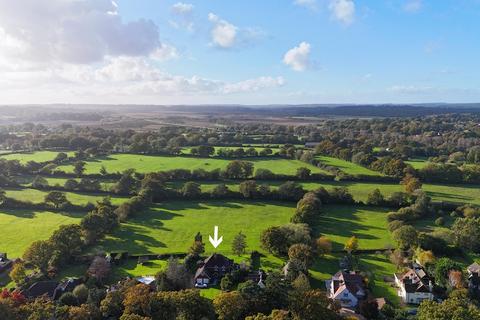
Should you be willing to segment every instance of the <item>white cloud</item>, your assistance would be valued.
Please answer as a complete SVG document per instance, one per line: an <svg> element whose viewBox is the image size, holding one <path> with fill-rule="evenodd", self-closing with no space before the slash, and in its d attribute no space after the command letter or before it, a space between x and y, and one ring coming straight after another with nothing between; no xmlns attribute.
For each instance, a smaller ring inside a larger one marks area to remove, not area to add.
<svg viewBox="0 0 480 320"><path fill-rule="evenodd" d="M151 20L137 20L125 23L118 13L116 4L109 0L87 0L75 1L53 0L24 0L22 1L0 1L0 18L1 40L10 39L7 43L1 41L0 55L6 56L11 59L19 59L40 62L88 63L100 61L107 55L121 55L136 56L147 55L156 49L160 44L157 27Z"/></svg>
<svg viewBox="0 0 480 320"><path fill-rule="evenodd" d="M172 10L174 13L183 15L187 14L191 14L194 8L194 5L192 4L180 2L173 4L172 6Z"/></svg>
<svg viewBox="0 0 480 320"><path fill-rule="evenodd" d="M59 97L62 93L77 99L82 98L83 95L88 94L90 99L101 96L107 98L106 102L121 96L130 99L144 99L148 97L169 97L198 96L207 95L217 97L233 94L258 92L283 86L285 82L282 77L276 77L266 76L234 82L229 82L207 78L196 75L191 76L175 75L163 71L154 65L147 58L123 56L119 57L106 57L105 63L100 66L88 65L63 64L50 69L3 72L0 81L2 101L8 101L8 97L16 96L13 101L21 102L30 95L21 90L36 91L36 97L42 96Z"/></svg>
<svg viewBox="0 0 480 320"><path fill-rule="evenodd" d="M355 4L353 0L330 0L329 9L332 13L332 17L337 20L348 26L354 22L355 16Z"/></svg>
<svg viewBox="0 0 480 320"><path fill-rule="evenodd" d="M222 92L226 93L253 92L268 88L272 88L282 86L286 83L283 77L273 77L267 76L269 77L261 77L253 79L250 79L234 83L226 84L222 87Z"/></svg>
<svg viewBox="0 0 480 320"><path fill-rule="evenodd" d="M212 13L209 13L208 18L211 23L213 23L213 27L211 33L212 43L216 46L223 48L231 48L236 44L238 29L239 28L223 19Z"/></svg>
<svg viewBox="0 0 480 320"><path fill-rule="evenodd" d="M313 10L316 10L317 8L317 1L315 0L294 0L294 4L300 6Z"/></svg>
<svg viewBox="0 0 480 320"><path fill-rule="evenodd" d="M420 11L423 5L422 0L408 0L404 5L403 10L409 13L416 13Z"/></svg>
<svg viewBox="0 0 480 320"><path fill-rule="evenodd" d="M177 48L173 46L168 44L162 43L157 49L150 54L150 58L151 58L158 61L165 61L169 60L176 59L180 56L179 55Z"/></svg>
<svg viewBox="0 0 480 320"><path fill-rule="evenodd" d="M172 5L171 9L175 16L175 18L169 21L171 26L177 29L185 29L190 32L195 32L195 25L193 15L194 5L189 3L178 2Z"/></svg>
<svg viewBox="0 0 480 320"><path fill-rule="evenodd" d="M284 56L283 61L286 65L290 66L293 70L298 71L304 71L310 66L310 62L309 58L310 52L311 47L309 43L305 42L301 42L299 45L287 51Z"/></svg>
<svg viewBox="0 0 480 320"><path fill-rule="evenodd" d="M408 85L397 85L390 87L388 90L395 93L402 94L412 95L421 94L426 94L436 90L436 88L429 86Z"/></svg>

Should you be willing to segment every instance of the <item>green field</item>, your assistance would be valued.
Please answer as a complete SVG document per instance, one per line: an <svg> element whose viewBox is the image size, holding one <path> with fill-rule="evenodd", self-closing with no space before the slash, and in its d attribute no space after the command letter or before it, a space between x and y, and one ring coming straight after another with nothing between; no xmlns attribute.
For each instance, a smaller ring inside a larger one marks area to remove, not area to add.
<svg viewBox="0 0 480 320"><path fill-rule="evenodd" d="M204 169L210 171L216 169L223 169L229 164L230 160L211 158L183 157L157 156L153 156L130 154L115 154L108 157L99 159L92 161L87 161L85 173L89 174L98 173L103 165L110 172L121 172L131 168L135 168L137 172L145 173L147 172L166 171L176 169ZM259 158L248 159L248 161L253 162L256 170L260 168L268 169L277 174L287 174L294 175L299 167L307 167L313 172L323 172L321 169L298 160ZM67 172L73 172L73 165L58 166L58 169Z"/></svg>
<svg viewBox="0 0 480 320"><path fill-rule="evenodd" d="M59 152L55 151L36 151L38 152L24 153L17 153L5 155L1 155L0 157L9 160L18 160L22 163L26 163L29 161L42 162L53 161ZM74 152L66 152L68 156L72 156Z"/></svg>
<svg viewBox="0 0 480 320"><path fill-rule="evenodd" d="M361 182L353 182L324 181L320 182L300 182L304 189L309 190L314 190L324 186L328 190L336 187L347 187L356 200L361 201L366 201L370 193L377 188L381 191L384 196L389 196L394 192L404 191L403 185L391 183ZM480 205L480 186L476 185L451 185L423 184L423 190L435 201L445 201L459 203L470 203ZM215 182L208 182L200 183L202 191L206 192L212 190L217 185L224 182L219 181ZM230 181L224 183L233 191L238 191L239 187L238 182ZM275 188L284 182L274 181L257 181L257 184L266 183ZM173 182L168 184L175 188L181 188L184 182Z"/></svg>
<svg viewBox="0 0 480 320"><path fill-rule="evenodd" d="M201 231L206 245L206 254L217 252L228 255L238 261L245 260L247 256L237 257L232 255L231 244L233 237L239 230L247 236L248 247L247 251L258 250L266 255L261 260L262 268L267 270L279 269L285 262L267 253L260 248L259 236L268 226L287 224L294 211L294 204L281 202L248 202L244 201L224 202L220 201L192 202L181 202L177 201L153 208L123 224L120 229L100 243L94 250L98 252L107 251L127 251L132 254L153 253L186 252L191 244L196 233ZM323 215L319 218L313 230L315 236L322 234L332 239L335 250L342 249L344 242L352 235L358 236L360 248L367 249L383 248L393 242L387 229L386 210L374 208L357 208L350 206L325 206ZM394 268L383 255L361 255L361 267L375 273L375 291L383 296L394 297L394 293L383 280L383 276L392 276ZM318 259L310 270L314 286L323 288L323 281L339 270L338 261L342 254ZM163 267L164 263L155 263L150 266L137 266L135 261L129 261L117 268L116 273L133 276L154 274ZM212 235L213 225L218 225L220 233L224 238L223 243L215 250L208 242L208 235ZM218 291L205 292L205 296L214 296Z"/></svg>
<svg viewBox="0 0 480 320"><path fill-rule="evenodd" d="M44 191L36 189L25 188L23 189L9 189L5 190L8 197L24 201L29 201L35 203L39 203L44 202L44 198L48 191ZM65 192L67 198L72 204L79 205L84 205L90 202L90 203L94 204L98 201L102 200L106 195L98 195L82 193ZM110 198L113 205L117 205L121 204L129 198L127 197L123 197L115 196Z"/></svg>
<svg viewBox="0 0 480 320"><path fill-rule="evenodd" d="M51 235L51 233L61 225L78 223L83 215L82 213L57 213L26 210L0 210L0 227L1 233L0 252L6 252L12 258L20 257L28 246L34 241L46 239Z"/></svg>
<svg viewBox="0 0 480 320"><path fill-rule="evenodd" d="M267 147L252 145L253 146L233 147L216 146L214 147L215 151L215 154L212 156L215 156L219 149L227 150L235 150L239 148L243 148L245 151L250 148L252 147L253 148L258 152L259 152L267 148ZM190 156L192 147L187 147L182 149L182 153ZM272 153L278 152L280 148L276 147L278 148L270 148L272 151Z"/></svg>
<svg viewBox="0 0 480 320"><path fill-rule="evenodd" d="M281 225L289 222L290 218L293 214L295 204L279 202L253 202L237 201L233 202L213 201L204 202L174 201L151 209L138 215L122 225L120 229L100 243L97 249L108 251L127 251L133 254L187 252L192 243L197 232L201 232L207 245L206 249L207 253L217 252L231 255L231 243L235 235L241 231L247 236L248 250L261 250L259 238L262 231L273 225ZM219 230L223 238L223 243L215 250L208 242L208 235L213 235L213 229L215 225L219 226Z"/></svg>
<svg viewBox="0 0 480 320"><path fill-rule="evenodd" d="M326 236L332 240L334 250L342 250L346 241L352 236L356 236L359 241L359 247L362 249L382 249L393 243L390 233L387 228L388 223L386 217L389 210L372 207L364 207L344 206L331 205L323 207L323 213L312 227L315 234Z"/></svg>
<svg viewBox="0 0 480 320"><path fill-rule="evenodd" d="M415 169L421 169L428 165L430 162L425 158L413 158L404 162L408 164L409 164Z"/></svg>
<svg viewBox="0 0 480 320"><path fill-rule="evenodd" d="M352 162L332 157L324 156L318 156L317 159L321 161L322 164L334 167L336 167L345 173L353 175L366 175L381 176L382 174L364 167L356 164Z"/></svg>
<svg viewBox="0 0 480 320"><path fill-rule="evenodd" d="M48 181L48 185L53 187L58 186L62 187L64 186L66 181L69 180L68 178L52 177L45 176L44 178ZM22 176L16 178L16 181L23 186L28 187L30 187L35 177L33 176ZM103 179L99 179L103 191L109 191L111 187L115 182L113 180ZM75 178L75 179L78 183L80 180L79 178Z"/></svg>

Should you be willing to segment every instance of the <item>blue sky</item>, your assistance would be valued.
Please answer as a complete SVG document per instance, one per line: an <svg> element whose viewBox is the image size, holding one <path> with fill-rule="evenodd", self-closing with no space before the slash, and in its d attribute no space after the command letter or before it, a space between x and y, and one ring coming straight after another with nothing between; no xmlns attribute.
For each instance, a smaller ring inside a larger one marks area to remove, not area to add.
<svg viewBox="0 0 480 320"><path fill-rule="evenodd" d="M10 2L0 3L0 11L18 19L8 19L0 13L0 35L9 46L0 47L0 83L5 89L0 96L6 103L58 102L191 104L224 103L266 104L271 103L393 103L416 102L480 102L479 72L480 36L480 0L384 0L372 1L350 0L175 1L153 0L84 0L77 1L59 0L20 0L18 7ZM20 28L31 32L39 42L16 32ZM29 8L38 14L33 21L21 8ZM56 11L58 17L52 23L48 13ZM39 3L46 7L45 14L36 7ZM23 95L28 86L30 95Z"/></svg>

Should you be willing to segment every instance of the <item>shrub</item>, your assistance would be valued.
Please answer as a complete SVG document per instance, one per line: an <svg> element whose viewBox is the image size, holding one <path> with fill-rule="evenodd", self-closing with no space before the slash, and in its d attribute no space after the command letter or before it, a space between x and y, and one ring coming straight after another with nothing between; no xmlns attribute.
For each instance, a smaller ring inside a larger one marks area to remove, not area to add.
<svg viewBox="0 0 480 320"><path fill-rule="evenodd" d="M445 223L445 219L442 217L440 217L435 220L435 225L439 226L443 226Z"/></svg>

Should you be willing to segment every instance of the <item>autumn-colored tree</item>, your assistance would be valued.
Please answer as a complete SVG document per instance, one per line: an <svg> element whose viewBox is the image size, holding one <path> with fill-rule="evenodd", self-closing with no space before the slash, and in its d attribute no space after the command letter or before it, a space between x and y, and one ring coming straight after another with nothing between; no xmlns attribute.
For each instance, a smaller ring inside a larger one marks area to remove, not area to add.
<svg viewBox="0 0 480 320"><path fill-rule="evenodd" d="M403 178L401 183L404 185L405 189L406 192L411 194L412 193L416 190L421 189L422 187L422 182L417 178L409 174L408 174Z"/></svg>
<svg viewBox="0 0 480 320"><path fill-rule="evenodd" d="M309 266L312 260L313 256L312 248L308 245L304 244L294 244L289 248L288 253L288 255L291 262L293 260L297 262L298 262L306 271Z"/></svg>
<svg viewBox="0 0 480 320"><path fill-rule="evenodd" d="M353 236L349 238L345 244L344 250L345 249L348 253L352 253L359 249L359 245L358 240L356 236Z"/></svg>
<svg viewBox="0 0 480 320"><path fill-rule="evenodd" d="M461 271L457 270L450 270L448 276L448 283L451 288L460 289L464 287L464 283L463 274Z"/></svg>
<svg viewBox="0 0 480 320"><path fill-rule="evenodd" d="M151 312L150 297L150 286L143 284L138 284L127 289L126 288L123 304L125 308L124 310L124 314L135 314L145 316L149 316Z"/></svg>
<svg viewBox="0 0 480 320"><path fill-rule="evenodd" d="M214 298L213 302L214 308L218 316L218 320L232 320L243 319L243 318L248 307L247 302L238 291L234 291L230 292L225 292L218 295Z"/></svg>
<svg viewBox="0 0 480 320"><path fill-rule="evenodd" d="M96 257L95 257L90 266L87 272L92 277L96 279L101 282L109 275L111 268L110 264L105 258L98 256Z"/></svg>
<svg viewBox="0 0 480 320"><path fill-rule="evenodd" d="M316 241L316 247L317 253L321 256L328 254L332 251L332 242L329 238L325 236L320 236Z"/></svg>
<svg viewBox="0 0 480 320"><path fill-rule="evenodd" d="M189 250L189 253L192 254L196 255L200 255L205 252L205 247L204 243L200 240L201 241L195 240Z"/></svg>
<svg viewBox="0 0 480 320"><path fill-rule="evenodd" d="M31 244L24 253L23 258L26 262L30 263L39 269L44 272L48 269L50 259L53 253L53 248L52 244L48 241L43 240L39 240L32 243Z"/></svg>
<svg viewBox="0 0 480 320"><path fill-rule="evenodd" d="M294 319L311 320L315 320L319 319L326 320L334 320L341 319L337 312L339 308L332 300L327 297L323 291L317 289L308 291L300 295L296 295L292 301L290 306L290 310L294 313Z"/></svg>
<svg viewBox="0 0 480 320"><path fill-rule="evenodd" d="M18 285L22 284L25 281L26 277L26 271L25 266L23 262L16 262L13 267L9 274L9 277Z"/></svg>
<svg viewBox="0 0 480 320"><path fill-rule="evenodd" d="M432 251L429 250L427 251L419 249L416 252L416 257L419 263L424 266L427 264L432 263L435 261L435 256Z"/></svg>

